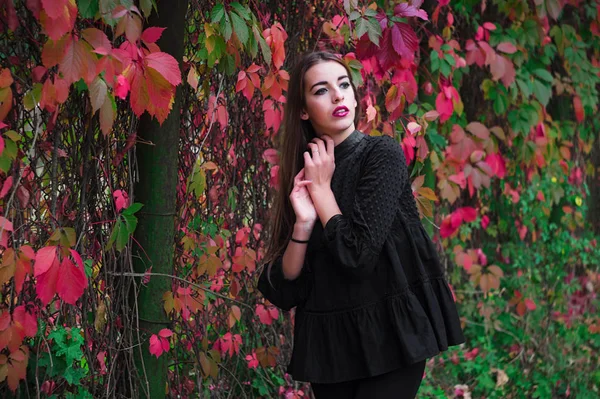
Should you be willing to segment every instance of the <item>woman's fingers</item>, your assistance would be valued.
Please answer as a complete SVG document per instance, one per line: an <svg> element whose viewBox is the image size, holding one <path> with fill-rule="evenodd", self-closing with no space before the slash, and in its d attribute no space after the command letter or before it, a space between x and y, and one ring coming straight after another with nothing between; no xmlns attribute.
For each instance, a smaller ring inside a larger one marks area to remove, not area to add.
<svg viewBox="0 0 600 399"><path fill-rule="evenodd" d="M312 157L313 162L316 164L320 163L321 156L319 148L317 144L310 142L312 143L308 143L308 147L309 147L311 151Z"/></svg>
<svg viewBox="0 0 600 399"><path fill-rule="evenodd" d="M327 151L328 154L333 160L334 156L334 149L335 145L333 139L329 136L326 135L322 136L322 138L326 143Z"/></svg>
<svg viewBox="0 0 600 399"><path fill-rule="evenodd" d="M319 152L319 153L322 157L328 155L327 149L326 148L325 143L322 139L318 138L315 138L314 141L317 145Z"/></svg>
<svg viewBox="0 0 600 399"><path fill-rule="evenodd" d="M311 157L310 153L307 151L304 152L305 169L308 168L313 167L314 165L313 159Z"/></svg>

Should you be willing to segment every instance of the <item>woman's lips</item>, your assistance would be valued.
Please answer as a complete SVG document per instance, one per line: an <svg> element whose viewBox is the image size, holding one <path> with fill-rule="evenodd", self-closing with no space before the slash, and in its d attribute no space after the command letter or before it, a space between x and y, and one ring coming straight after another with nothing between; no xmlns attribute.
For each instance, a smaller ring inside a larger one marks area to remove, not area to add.
<svg viewBox="0 0 600 399"><path fill-rule="evenodd" d="M333 111L332 115L335 117L339 117L339 118L347 116L349 113L349 111L347 107L343 106L342 107L338 107Z"/></svg>

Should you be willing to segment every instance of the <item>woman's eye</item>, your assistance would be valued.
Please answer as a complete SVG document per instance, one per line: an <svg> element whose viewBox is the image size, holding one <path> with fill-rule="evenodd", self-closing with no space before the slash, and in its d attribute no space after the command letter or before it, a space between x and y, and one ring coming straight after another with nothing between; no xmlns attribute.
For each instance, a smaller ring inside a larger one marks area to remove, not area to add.
<svg viewBox="0 0 600 399"><path fill-rule="evenodd" d="M350 87L350 83L348 82L344 82L340 85L343 89L348 89L346 88Z"/></svg>
<svg viewBox="0 0 600 399"><path fill-rule="evenodd" d="M315 95L320 95L325 93L325 89L323 88L320 89L315 92Z"/></svg>

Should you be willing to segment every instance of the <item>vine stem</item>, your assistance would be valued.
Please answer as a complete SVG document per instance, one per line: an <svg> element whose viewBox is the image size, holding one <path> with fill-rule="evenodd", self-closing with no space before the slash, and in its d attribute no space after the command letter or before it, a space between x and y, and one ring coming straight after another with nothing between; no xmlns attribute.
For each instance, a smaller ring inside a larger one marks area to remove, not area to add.
<svg viewBox="0 0 600 399"><path fill-rule="evenodd" d="M160 273L132 273L128 272L124 273L119 273L109 272L109 274L117 276L136 277L143 277L150 276L165 277L175 279L207 292L220 298L237 304L252 310L254 309L251 306L247 304L228 297L211 290L210 289L176 276L168 274Z"/></svg>

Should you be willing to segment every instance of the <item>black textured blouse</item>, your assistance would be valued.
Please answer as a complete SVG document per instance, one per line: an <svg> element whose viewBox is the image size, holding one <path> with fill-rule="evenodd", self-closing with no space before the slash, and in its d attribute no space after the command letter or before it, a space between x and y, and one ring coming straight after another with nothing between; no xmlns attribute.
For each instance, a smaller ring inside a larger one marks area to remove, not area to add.
<svg viewBox="0 0 600 399"><path fill-rule="evenodd" d="M319 383L335 383L382 374L436 355L450 346L465 342L452 293L446 283L435 247L421 224L408 175L404 154L399 144L389 136L371 137L356 130L335 148L335 169L331 187L342 214L333 216L324 227L317 221L311 235L302 272L296 280L288 280L283 277L282 256L274 262L269 277L266 265L259 279L258 288L268 300L281 309L288 310L296 306L293 354L287 370L295 380Z"/></svg>

